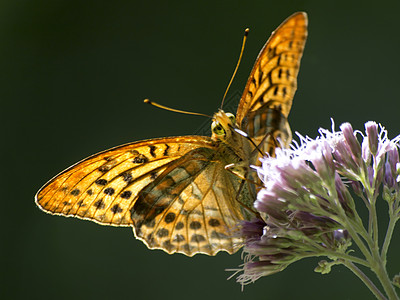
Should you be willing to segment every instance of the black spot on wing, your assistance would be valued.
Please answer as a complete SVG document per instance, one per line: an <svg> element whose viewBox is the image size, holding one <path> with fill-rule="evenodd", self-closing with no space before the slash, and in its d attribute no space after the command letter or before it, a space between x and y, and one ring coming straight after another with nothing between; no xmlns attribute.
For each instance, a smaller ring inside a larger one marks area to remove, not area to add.
<svg viewBox="0 0 400 300"><path fill-rule="evenodd" d="M202 242L206 240L204 236L199 234L193 234L191 238L191 242L198 242L198 243Z"/></svg>
<svg viewBox="0 0 400 300"><path fill-rule="evenodd" d="M150 154L154 159L156 156L155 152L157 148L157 147L153 145L151 145L149 146L150 150Z"/></svg>
<svg viewBox="0 0 400 300"><path fill-rule="evenodd" d="M149 233L151 234L148 234L146 239L149 245L150 246L154 246L155 242L154 238L153 233Z"/></svg>
<svg viewBox="0 0 400 300"><path fill-rule="evenodd" d="M165 217L165 221L166 223L170 223L174 221L176 217L176 214L172 212L169 212Z"/></svg>
<svg viewBox="0 0 400 300"><path fill-rule="evenodd" d="M124 181L128 183L129 184L133 179L132 175L130 174L132 173L126 172L122 173L121 175Z"/></svg>
<svg viewBox="0 0 400 300"><path fill-rule="evenodd" d="M282 89L283 98L284 96L285 98L287 94L287 90L285 85Z"/></svg>
<svg viewBox="0 0 400 300"><path fill-rule="evenodd" d="M259 73L258 82L258 86L260 86L262 82L263 77L263 73L264 74L262 70L260 68Z"/></svg>
<svg viewBox="0 0 400 300"><path fill-rule="evenodd" d="M153 219L149 220L144 220L142 221L142 225L144 225L149 228L154 228L155 226L155 220Z"/></svg>
<svg viewBox="0 0 400 300"><path fill-rule="evenodd" d="M166 237L169 235L169 230L165 229L166 228L161 228L157 231L156 235L161 238Z"/></svg>
<svg viewBox="0 0 400 300"><path fill-rule="evenodd" d="M102 186L105 186L106 185L108 181L105 179L99 179L95 181L95 184Z"/></svg>
<svg viewBox="0 0 400 300"><path fill-rule="evenodd" d="M279 87L280 86L275 86L273 93L275 97L278 93Z"/></svg>
<svg viewBox="0 0 400 300"><path fill-rule="evenodd" d="M197 221L192 221L189 226L190 228L194 230L202 228L201 227L201 223Z"/></svg>
<svg viewBox="0 0 400 300"><path fill-rule="evenodd" d="M182 222L178 222L175 227L176 230L180 230L180 229L184 228L184 223Z"/></svg>
<svg viewBox="0 0 400 300"><path fill-rule="evenodd" d="M165 144L165 148L163 154L163 156L168 156L168 151L170 147L168 144Z"/></svg>
<svg viewBox="0 0 400 300"><path fill-rule="evenodd" d="M215 219L210 219L208 223L211 227L216 227L220 226L220 224L219 220Z"/></svg>
<svg viewBox="0 0 400 300"><path fill-rule="evenodd" d="M77 189L74 189L69 193L74 196L78 196L80 192L80 190L76 188Z"/></svg>
<svg viewBox="0 0 400 300"><path fill-rule="evenodd" d="M180 242L185 241L185 237L181 234L177 234L173 239L174 242Z"/></svg>
<svg viewBox="0 0 400 300"><path fill-rule="evenodd" d="M104 173L108 172L111 168L111 166L106 164L101 166L97 169L101 172Z"/></svg>
<svg viewBox="0 0 400 300"><path fill-rule="evenodd" d="M110 187L103 190L104 194L112 196L110 195L112 195L116 192L115 191L113 188Z"/></svg>
<svg viewBox="0 0 400 300"><path fill-rule="evenodd" d="M123 210L118 206L120 205L116 204L111 208L111 210L114 214L121 213Z"/></svg>
<svg viewBox="0 0 400 300"><path fill-rule="evenodd" d="M146 156L142 154L138 154L133 160L133 163L138 164L140 164L147 163L149 160Z"/></svg>
<svg viewBox="0 0 400 300"><path fill-rule="evenodd" d="M132 196L132 192L130 191L123 191L125 192L121 193L120 197L124 199L128 199Z"/></svg>
<svg viewBox="0 0 400 300"><path fill-rule="evenodd" d="M193 247L188 244L185 244L180 247L185 251L189 253L193 250Z"/></svg>
<svg viewBox="0 0 400 300"><path fill-rule="evenodd" d="M150 174L150 178L151 180L155 180L157 177L157 172L151 172Z"/></svg>
<svg viewBox="0 0 400 300"><path fill-rule="evenodd" d="M103 199L99 199L101 200L97 200L94 204L94 206L98 209L104 209L105 207L105 203L104 205Z"/></svg>

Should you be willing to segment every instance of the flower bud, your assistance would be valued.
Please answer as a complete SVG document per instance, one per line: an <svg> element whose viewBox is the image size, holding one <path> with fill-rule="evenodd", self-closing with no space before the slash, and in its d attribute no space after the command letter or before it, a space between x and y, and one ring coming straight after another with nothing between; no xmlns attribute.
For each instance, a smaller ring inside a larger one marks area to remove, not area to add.
<svg viewBox="0 0 400 300"><path fill-rule="evenodd" d="M378 146L378 130L377 132L378 127L377 123L373 122L374 121L370 121L366 123L365 122L365 127L367 135L369 148L371 153L375 156L377 152Z"/></svg>
<svg viewBox="0 0 400 300"><path fill-rule="evenodd" d="M392 165L388 162L385 163L384 172L384 176L383 181L384 179L384 184L390 189L394 188L396 181L395 183L395 178L393 175L391 166Z"/></svg>
<svg viewBox="0 0 400 300"><path fill-rule="evenodd" d="M357 163L359 166L360 162L361 156L362 153L360 144L355 137L353 129L350 123L343 123L340 127L343 133L343 135L351 151L352 155L354 159Z"/></svg>
<svg viewBox="0 0 400 300"><path fill-rule="evenodd" d="M362 143L362 157L365 163L365 164L369 165L371 162L371 158L372 154L370 150L369 145L368 139L364 139Z"/></svg>

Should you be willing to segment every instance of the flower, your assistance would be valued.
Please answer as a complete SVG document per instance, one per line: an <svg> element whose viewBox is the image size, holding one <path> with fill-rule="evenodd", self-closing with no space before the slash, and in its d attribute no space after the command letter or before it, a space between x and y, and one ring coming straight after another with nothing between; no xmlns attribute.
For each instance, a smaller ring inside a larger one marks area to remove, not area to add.
<svg viewBox="0 0 400 300"><path fill-rule="evenodd" d="M261 167L255 167L264 186L258 193L254 206L259 214L259 218L241 223L241 234L245 241L244 251L245 257L242 272L236 279L242 284L247 284L260 278L283 270L290 264L303 258L315 256L327 256L332 262L322 261L315 270L324 274L328 272L332 265L340 263L350 266L352 262L366 264L375 259L366 249L364 242L371 246L377 232L374 226L374 209L379 191L383 190L383 197L389 204L392 216L397 220L400 215L399 205L400 169L398 146L400 136L390 140L384 127L372 121L365 123L365 133L354 131L349 123L342 124L339 131L334 131L334 124L332 119L332 130L319 129L319 135L315 140L298 134L301 143L294 142L290 149L276 149L276 157L267 156L263 158ZM369 230L365 229L356 208L356 201L363 202L370 211ZM356 244L365 255L367 263L361 259L350 255L352 242ZM353 199L350 189L363 200Z"/></svg>

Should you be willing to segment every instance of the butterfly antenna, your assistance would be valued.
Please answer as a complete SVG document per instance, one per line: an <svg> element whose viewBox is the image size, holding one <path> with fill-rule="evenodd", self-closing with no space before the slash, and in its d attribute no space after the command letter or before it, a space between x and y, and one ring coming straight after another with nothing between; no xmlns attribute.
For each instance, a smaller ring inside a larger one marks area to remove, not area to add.
<svg viewBox="0 0 400 300"><path fill-rule="evenodd" d="M193 115L204 116L209 118L213 118L212 117L205 114L193 112L191 112L175 109L150 101L149 99L145 99L144 102L145 103L146 103L159 108L162 109L169 111L185 114Z"/></svg>
<svg viewBox="0 0 400 300"><path fill-rule="evenodd" d="M241 60L244 50L245 45L249 31L249 28L246 28L245 31L242 44L242 48L241 49L239 58L236 66L232 76L226 90L224 95L222 101L220 109L222 109L227 93L232 83L237 71L240 64Z"/></svg>

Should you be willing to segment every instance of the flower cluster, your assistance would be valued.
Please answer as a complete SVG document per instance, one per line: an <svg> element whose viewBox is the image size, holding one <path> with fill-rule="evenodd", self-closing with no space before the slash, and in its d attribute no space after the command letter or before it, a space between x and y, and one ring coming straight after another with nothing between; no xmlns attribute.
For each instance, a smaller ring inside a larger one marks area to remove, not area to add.
<svg viewBox="0 0 400 300"><path fill-rule="evenodd" d="M382 197L388 203L391 228L388 232L380 255L386 254L394 224L400 217L399 201L400 177L400 169L398 148L399 136L392 140L388 139L386 129L374 122L366 122L365 133L354 131L349 123L342 124L339 131L323 129L319 130L320 136L315 139L299 136L301 142L292 145L291 149L276 149L276 157L265 157L262 161L262 166L256 169L265 187L259 191L254 206L260 215L258 219L242 222L241 233L245 240L243 272L237 279L242 284L253 282L261 277L281 271L294 262L306 257L327 256L332 262L322 261L315 270L322 273L327 273L332 265L345 262L367 265L376 259L374 241L378 241L377 219L375 205L377 198L382 190ZM356 209L363 202L369 210L368 228L364 227L363 222ZM351 244L356 244L364 255L366 260L349 255ZM356 195L363 200L354 199L352 195Z"/></svg>

